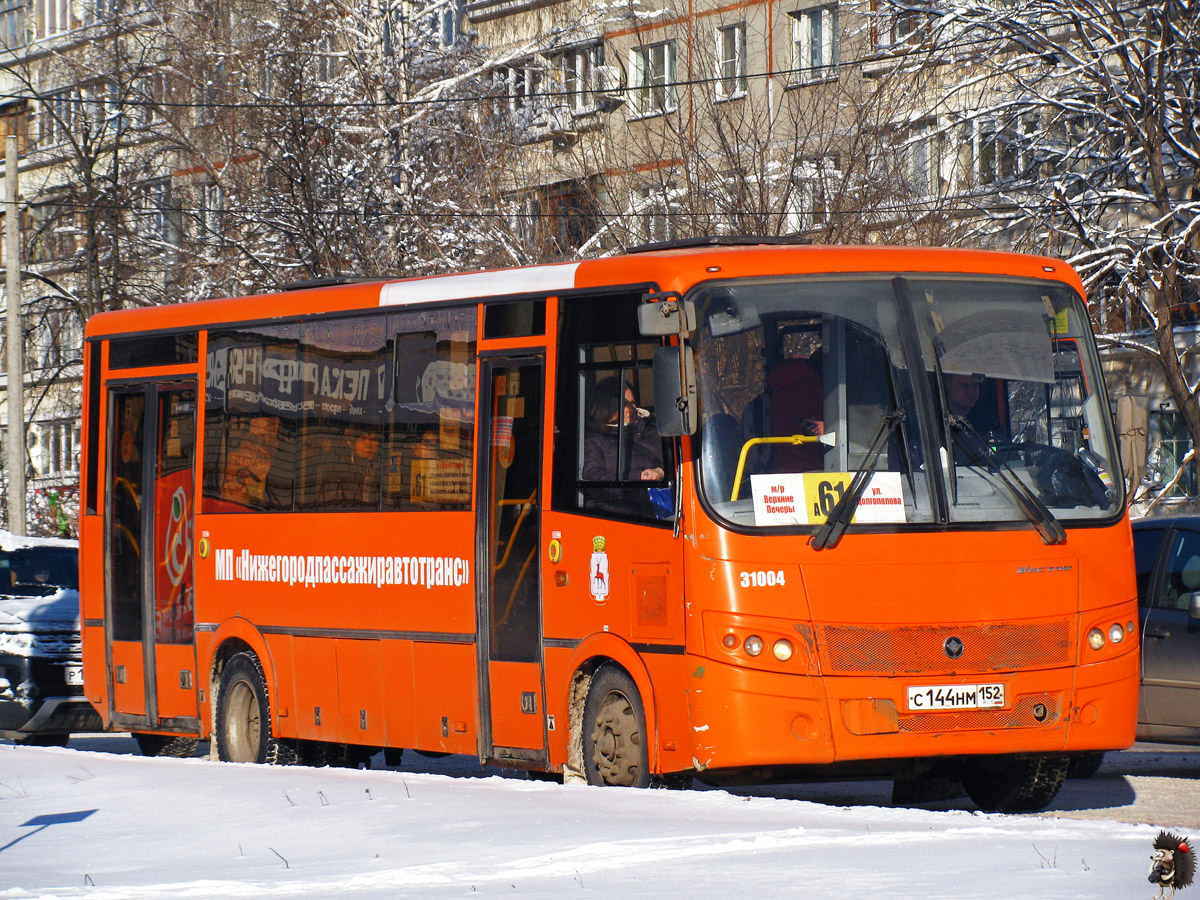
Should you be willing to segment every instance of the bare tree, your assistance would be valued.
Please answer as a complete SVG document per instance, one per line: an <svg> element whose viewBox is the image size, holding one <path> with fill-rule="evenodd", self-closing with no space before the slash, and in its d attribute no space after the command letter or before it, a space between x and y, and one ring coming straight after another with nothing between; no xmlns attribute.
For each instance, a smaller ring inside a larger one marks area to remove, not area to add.
<svg viewBox="0 0 1200 900"><path fill-rule="evenodd" d="M1167 388L1184 418L1194 446L1200 446L1200 411L1195 384L1180 361L1186 349L1175 339L1178 325L1197 319L1200 305L1200 7L1186 0L1131 3L1124 0L970 0L945 11L907 3L891 3L890 14L920 18L927 43L937 49L947 98L959 97L961 144L968 155L963 193L973 194L981 216L980 239L1066 256L1082 275L1091 296L1097 327L1108 332L1150 327L1154 343L1143 348L1160 363Z"/></svg>

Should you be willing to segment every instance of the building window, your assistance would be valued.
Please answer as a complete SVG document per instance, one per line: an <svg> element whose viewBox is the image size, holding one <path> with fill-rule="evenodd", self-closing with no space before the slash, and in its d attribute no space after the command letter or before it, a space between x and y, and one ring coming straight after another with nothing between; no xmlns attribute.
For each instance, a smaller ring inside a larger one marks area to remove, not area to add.
<svg viewBox="0 0 1200 900"><path fill-rule="evenodd" d="M36 5L38 28L38 36L44 38L68 32L74 27L73 18L71 12L71 0L37 0Z"/></svg>
<svg viewBox="0 0 1200 900"><path fill-rule="evenodd" d="M538 66L530 63L505 67L497 70L496 78L499 90L506 100L509 111L514 112L532 106L536 97L540 93L543 73Z"/></svg>
<svg viewBox="0 0 1200 900"><path fill-rule="evenodd" d="M919 197L932 197L940 194L942 185L940 168L941 154L941 135L931 121L909 127L902 151L902 168L901 175L905 187L913 194Z"/></svg>
<svg viewBox="0 0 1200 900"><path fill-rule="evenodd" d="M72 420L33 423L29 430L30 456L37 476L56 475L79 472L78 453L80 434L79 422Z"/></svg>
<svg viewBox="0 0 1200 900"><path fill-rule="evenodd" d="M634 211L639 227L634 232L643 242L659 242L677 239L679 230L678 225L682 212L678 190L674 182L669 182L637 189L634 198Z"/></svg>
<svg viewBox="0 0 1200 900"><path fill-rule="evenodd" d="M825 225L828 220L829 199L840 176L837 162L833 157L802 162L796 166L789 186L784 209L784 232L790 234L800 233Z"/></svg>
<svg viewBox="0 0 1200 900"><path fill-rule="evenodd" d="M17 136L18 154L25 154L27 147L29 118L24 102L17 102L0 107L0 145L6 145L7 137L11 135Z"/></svg>
<svg viewBox="0 0 1200 900"><path fill-rule="evenodd" d="M1191 450L1191 440L1183 415L1174 409L1149 412L1147 427L1148 434L1147 445L1146 472L1141 485L1143 489L1159 492L1165 497L1197 497L1197 480L1195 460L1185 461Z"/></svg>
<svg viewBox="0 0 1200 900"><path fill-rule="evenodd" d="M203 240L219 235L222 231L225 208L225 193L219 184L211 183L199 186L198 195L198 207L197 211L198 237Z"/></svg>
<svg viewBox="0 0 1200 900"><path fill-rule="evenodd" d="M461 33L460 23L463 10L458 0L444 0L431 9L429 21L429 28L438 46L445 48L453 45Z"/></svg>
<svg viewBox="0 0 1200 900"><path fill-rule="evenodd" d="M160 70L155 70L143 75L134 82L127 103L131 107L128 111L133 128L139 130L144 129L161 120L161 109L158 102L166 97L166 73Z"/></svg>
<svg viewBox="0 0 1200 900"><path fill-rule="evenodd" d="M897 9L891 12L887 26L881 33L881 45L895 48L905 45L917 45L924 40L929 30L929 13Z"/></svg>
<svg viewBox="0 0 1200 900"><path fill-rule="evenodd" d="M834 77L839 62L838 11L837 6L824 6L791 13L794 81L802 83Z"/></svg>
<svg viewBox="0 0 1200 900"><path fill-rule="evenodd" d="M676 50L674 40L633 49L631 53L631 81L634 116L656 115L672 111L676 108Z"/></svg>
<svg viewBox="0 0 1200 900"><path fill-rule="evenodd" d="M93 136L106 131L117 133L122 129L123 123L122 99L117 84L110 82L96 82L82 88L79 94L80 102L77 116L80 124Z"/></svg>
<svg viewBox="0 0 1200 900"><path fill-rule="evenodd" d="M73 310L59 309L47 309L31 320L32 331L26 368L31 372L50 371L54 378L62 367L80 362L82 339L82 325L78 315Z"/></svg>
<svg viewBox="0 0 1200 900"><path fill-rule="evenodd" d="M604 63L603 44L593 44L572 49L554 57L555 71L565 100L574 114L581 115L595 111L598 106L597 92L603 87L599 82L600 68Z"/></svg>
<svg viewBox="0 0 1200 900"><path fill-rule="evenodd" d="M78 91L64 90L41 97L38 113L38 144L43 148L54 147L67 141L75 124L78 114L81 98Z"/></svg>
<svg viewBox="0 0 1200 900"><path fill-rule="evenodd" d="M746 28L744 23L716 28L716 95L719 100L739 96L745 93L747 85L746 42Z"/></svg>
<svg viewBox="0 0 1200 900"><path fill-rule="evenodd" d="M120 0L91 0L87 12L90 24L97 24L114 19L120 11Z"/></svg>
<svg viewBox="0 0 1200 900"><path fill-rule="evenodd" d="M171 192L171 182L169 178L162 178L145 184L141 207L145 237L170 244L177 244L182 233L181 209Z"/></svg>
<svg viewBox="0 0 1200 900"><path fill-rule="evenodd" d="M535 194L528 194L510 200L508 204L508 219L511 232L518 240L520 244L526 247L532 247L539 241L541 234L540 222L541 218L540 198Z"/></svg>
<svg viewBox="0 0 1200 900"><path fill-rule="evenodd" d="M50 202L31 205L29 218L31 234L30 239L32 261L42 263L58 262L73 256L81 242L81 230L73 220L68 212L64 212L64 204L57 202Z"/></svg>
<svg viewBox="0 0 1200 900"><path fill-rule="evenodd" d="M26 34L26 17L28 5L26 0L3 0L0 4L0 49L14 49L25 45L27 41Z"/></svg>
<svg viewBox="0 0 1200 900"><path fill-rule="evenodd" d="M338 56L333 35L329 34L318 39L315 47L316 67L316 78L319 83L326 84L333 82L338 76Z"/></svg>
<svg viewBox="0 0 1200 900"><path fill-rule="evenodd" d="M959 127L960 170L966 186L988 185L1028 178L1036 173L1036 159L1030 145L1040 125L1037 115L1028 114L1003 123L990 119L983 119L964 122Z"/></svg>

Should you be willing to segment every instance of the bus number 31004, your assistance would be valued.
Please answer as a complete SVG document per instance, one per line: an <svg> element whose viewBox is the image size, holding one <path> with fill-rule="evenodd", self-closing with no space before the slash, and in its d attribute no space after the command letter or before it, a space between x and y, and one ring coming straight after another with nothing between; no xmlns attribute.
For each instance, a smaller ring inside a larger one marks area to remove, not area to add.
<svg viewBox="0 0 1200 900"><path fill-rule="evenodd" d="M757 571L744 571L740 573L740 585L745 588L752 587L765 587L784 586L786 582L784 570L761 570Z"/></svg>

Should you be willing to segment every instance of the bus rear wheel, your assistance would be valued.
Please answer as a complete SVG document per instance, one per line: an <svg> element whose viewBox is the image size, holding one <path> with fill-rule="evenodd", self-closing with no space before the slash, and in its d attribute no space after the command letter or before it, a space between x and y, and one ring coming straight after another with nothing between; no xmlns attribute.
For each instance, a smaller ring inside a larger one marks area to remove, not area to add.
<svg viewBox="0 0 1200 900"><path fill-rule="evenodd" d="M195 755L197 744L197 739L188 737L135 732L133 735L143 756L154 757L189 758Z"/></svg>
<svg viewBox="0 0 1200 900"><path fill-rule="evenodd" d="M1070 760L1065 756L1043 756L1015 757L1000 756L982 758L969 762L964 768L960 778L969 797L982 811L1010 813L1041 811L1054 799L1066 778Z"/></svg>
<svg viewBox="0 0 1200 900"><path fill-rule="evenodd" d="M222 673L216 711L215 734L218 758L224 761L278 764L294 762L294 751L289 752L289 745L273 737L266 681L260 661L252 652L241 652L230 658Z"/></svg>
<svg viewBox="0 0 1200 900"><path fill-rule="evenodd" d="M641 698L633 681L624 671L611 666L603 666L595 674L589 687L585 704L582 734L583 758L589 784L646 787L651 783L646 742L645 716Z"/></svg>

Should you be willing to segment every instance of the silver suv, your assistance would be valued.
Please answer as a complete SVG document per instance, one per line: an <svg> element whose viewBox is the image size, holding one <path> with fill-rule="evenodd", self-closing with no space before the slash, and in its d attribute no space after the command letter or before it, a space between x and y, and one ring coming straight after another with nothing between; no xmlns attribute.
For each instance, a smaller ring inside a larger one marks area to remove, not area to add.
<svg viewBox="0 0 1200 900"><path fill-rule="evenodd" d="M72 732L100 730L101 721L83 695L79 613L77 541L19 537L0 530L0 737L32 745L65 745Z"/></svg>

